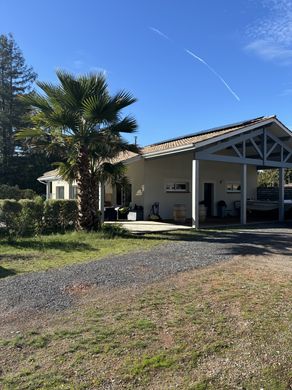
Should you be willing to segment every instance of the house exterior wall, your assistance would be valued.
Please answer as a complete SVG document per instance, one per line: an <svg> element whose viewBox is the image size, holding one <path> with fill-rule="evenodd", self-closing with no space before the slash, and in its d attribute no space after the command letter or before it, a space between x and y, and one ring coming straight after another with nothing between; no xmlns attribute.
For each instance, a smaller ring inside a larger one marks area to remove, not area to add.
<svg viewBox="0 0 292 390"><path fill-rule="evenodd" d="M70 185L67 181L61 180L53 180L51 181L52 185L52 191L49 195L50 199L58 199L57 196L57 187L64 187L64 199L70 199L70 195L69 197L70 191ZM73 181L72 185L76 185L75 181L74 183Z"/></svg>
<svg viewBox="0 0 292 390"><path fill-rule="evenodd" d="M137 205L138 206L143 206L144 208L144 197L145 179L144 175L145 175L145 159L141 159L127 166L126 176L127 176L132 186L132 203Z"/></svg>
<svg viewBox="0 0 292 390"><path fill-rule="evenodd" d="M127 169L126 174L132 186L132 203L144 207L144 217L146 220L154 203L159 201L160 207L160 214L163 219L173 219L173 209L175 204L184 204L186 208L186 214L187 218L191 218L192 214L192 166L193 152L188 152L179 154L150 159L141 159L127 165ZM233 203L241 198L240 192L234 193L226 193L226 185L229 183L235 183L240 184L241 178L241 165L228 163L208 161L200 161L199 176L200 187L199 192L200 200L204 200L204 183L214 183L214 189L213 210L215 216L217 213L217 202L221 200L225 201L230 214L235 215L236 211ZM247 197L251 199L257 199L257 171L256 166L249 165L247 177ZM52 183L52 191L51 198L56 199L56 190L57 186L64 186L64 199L69 199L69 183L62 180L54 180ZM115 187L108 183L105 186L105 201L109 204L116 205L116 200ZM187 183L188 187L188 191L184 192L167 192L165 186L170 183Z"/></svg>
<svg viewBox="0 0 292 390"><path fill-rule="evenodd" d="M191 191L192 159L193 153L183 153L181 154L168 156L152 159L145 160L145 181L144 204L144 216L146 219L150 212L152 204L159 201L160 207L159 213L163 219L173 219L173 210L174 204L185 204L187 217L191 217ZM189 191L184 193L170 192L166 192L165 187L167 183L172 183L174 182L187 182L189 186Z"/></svg>
<svg viewBox="0 0 292 390"><path fill-rule="evenodd" d="M242 166L239 164L205 161L200 161L200 200L204 200L204 183L214 183L214 206L215 216L217 213L217 202L221 200L225 200L227 207L227 211L232 215L236 215L236 211L234 207L234 201L240 201L241 197L241 192L227 192L226 188L227 184L233 183L236 184L240 184L241 178L241 172ZM256 166L248 165L247 168L247 199L257 199L257 170Z"/></svg>
<svg viewBox="0 0 292 390"><path fill-rule="evenodd" d="M175 204L184 204L186 207L186 214L187 218L191 218L192 210L192 196L191 192L192 184L192 165L193 153L189 152L158 158L145 160L144 164L144 215L146 219L149 214L151 207L154 202L159 202L160 206L160 214L163 219L173 219L173 209ZM240 192L234 193L226 193L226 185L229 183L236 183L240 184L241 178L241 165L235 164L206 161L200 161L200 188L199 192L200 200L204 200L204 183L214 183L214 215L217 215L217 203L220 199L225 201L230 214L235 215L236 211L233 203L241 198ZM248 166L247 197L251 199L256 199L257 193L257 170L255 166ZM180 182L187 182L189 190L186 192L166 192L166 183ZM134 181L129 168L128 173L130 180Z"/></svg>

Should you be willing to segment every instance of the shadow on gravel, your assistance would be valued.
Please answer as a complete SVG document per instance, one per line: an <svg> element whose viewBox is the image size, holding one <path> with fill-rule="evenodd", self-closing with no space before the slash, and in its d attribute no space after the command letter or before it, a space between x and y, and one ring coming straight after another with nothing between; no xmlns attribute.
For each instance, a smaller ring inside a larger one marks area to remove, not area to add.
<svg viewBox="0 0 292 390"><path fill-rule="evenodd" d="M16 275L16 272L12 269L7 269L0 266L0 279L3 278L10 276Z"/></svg>
<svg viewBox="0 0 292 390"><path fill-rule="evenodd" d="M261 256L267 254L271 254L292 255L292 228L290 233L281 231L282 227L273 227L269 230L265 228L246 231L242 229L237 231L235 230L201 230L199 231L191 230L187 232L180 231L163 233L159 235L145 235L144 239L157 239L173 241L183 241L204 243L227 247L227 254L234 256L239 255L246 256L250 255ZM291 228L291 224L290 226L285 226L285 228Z"/></svg>

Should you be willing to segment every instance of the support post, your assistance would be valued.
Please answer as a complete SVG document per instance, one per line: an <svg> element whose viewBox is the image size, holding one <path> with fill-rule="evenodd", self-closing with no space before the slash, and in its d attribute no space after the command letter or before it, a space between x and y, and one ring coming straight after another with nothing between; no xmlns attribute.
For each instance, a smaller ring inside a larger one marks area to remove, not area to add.
<svg viewBox="0 0 292 390"><path fill-rule="evenodd" d="M199 160L193 159L192 164L192 227L196 229L200 228L199 227Z"/></svg>
<svg viewBox="0 0 292 390"><path fill-rule="evenodd" d="M50 182L46 182L46 200L49 200L50 198Z"/></svg>
<svg viewBox="0 0 292 390"><path fill-rule="evenodd" d="M247 204L247 164L243 164L242 166L241 179L241 224L245 225L246 224Z"/></svg>
<svg viewBox="0 0 292 390"><path fill-rule="evenodd" d="M99 209L101 213L101 223L105 222L104 221L104 184L101 182L99 182Z"/></svg>
<svg viewBox="0 0 292 390"><path fill-rule="evenodd" d="M285 197L284 190L285 181L284 179L285 173L285 169L283 168L279 168L279 221L282 222L284 221L284 212L285 214L284 205L284 195Z"/></svg>

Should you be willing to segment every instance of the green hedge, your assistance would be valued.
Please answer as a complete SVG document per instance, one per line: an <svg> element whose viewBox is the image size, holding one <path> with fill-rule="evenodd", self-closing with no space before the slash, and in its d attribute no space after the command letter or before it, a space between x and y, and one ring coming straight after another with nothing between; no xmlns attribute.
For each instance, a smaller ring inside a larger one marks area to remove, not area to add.
<svg viewBox="0 0 292 390"><path fill-rule="evenodd" d="M0 228L3 233L11 237L24 236L30 236L42 233L48 233L65 232L69 230L73 230L77 227L78 211L77 202L74 200L51 200L44 202L41 197L37 197L33 200L29 199L23 199L18 201L11 199L0 200Z"/></svg>
<svg viewBox="0 0 292 390"><path fill-rule="evenodd" d="M29 189L21 189L17 186L10 186L5 184L1 184L3 185L0 185L0 199L13 199L17 200L24 199L33 199L38 196L37 195L33 190Z"/></svg>
<svg viewBox="0 0 292 390"><path fill-rule="evenodd" d="M46 233L59 232L64 232L69 230L73 230L77 227L78 211L77 202L74 200L49 200L45 202L44 209L43 217L44 225L44 230Z"/></svg>

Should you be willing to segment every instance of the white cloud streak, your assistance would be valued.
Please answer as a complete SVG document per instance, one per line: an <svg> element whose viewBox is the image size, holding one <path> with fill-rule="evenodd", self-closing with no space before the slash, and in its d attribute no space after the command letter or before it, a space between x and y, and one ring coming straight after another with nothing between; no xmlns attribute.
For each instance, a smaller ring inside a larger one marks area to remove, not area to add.
<svg viewBox="0 0 292 390"><path fill-rule="evenodd" d="M239 97L232 89L219 73L208 64L208 63L191 51L187 49L184 49L184 51L205 65L224 85L237 101L241 101ZM153 27L149 27L150 31L151 30L160 36L170 41L170 39L168 36L158 29Z"/></svg>
<svg viewBox="0 0 292 390"><path fill-rule="evenodd" d="M204 60L191 51L187 49L184 49L186 53L187 53L194 58L205 65L217 78L221 81L228 90L235 98L237 101L241 101L239 97L228 84L218 72L214 69Z"/></svg>
<svg viewBox="0 0 292 390"><path fill-rule="evenodd" d="M246 45L245 49L265 60L278 62L278 64L287 65L292 64L292 0L261 0L260 3L264 12L264 16L261 18L256 20L254 24L247 27L247 34L252 41Z"/></svg>
<svg viewBox="0 0 292 390"><path fill-rule="evenodd" d="M165 34L158 29L151 26L149 26L149 29L152 31L165 39L166 39L170 41L170 38Z"/></svg>

